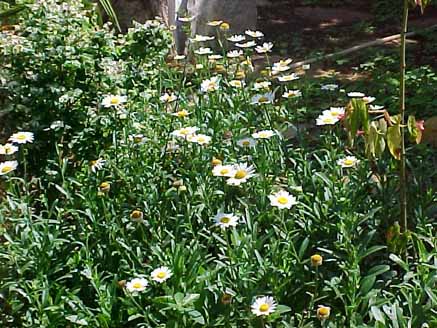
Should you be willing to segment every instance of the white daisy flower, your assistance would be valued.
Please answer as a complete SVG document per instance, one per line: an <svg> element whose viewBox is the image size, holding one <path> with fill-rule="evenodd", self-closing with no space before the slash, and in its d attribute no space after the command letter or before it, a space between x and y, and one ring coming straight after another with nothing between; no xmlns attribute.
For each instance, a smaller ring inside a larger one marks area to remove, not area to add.
<svg viewBox="0 0 437 328"><path fill-rule="evenodd" d="M211 49L209 48L200 47L200 48L194 51L194 53L195 53L199 55L208 55L213 53Z"/></svg>
<svg viewBox="0 0 437 328"><path fill-rule="evenodd" d="M375 101L376 99L376 98L371 96L367 96L362 98L365 103L368 104L369 104Z"/></svg>
<svg viewBox="0 0 437 328"><path fill-rule="evenodd" d="M178 99L176 95L172 93L173 94L166 93L160 97L160 101L164 103L170 103L176 101Z"/></svg>
<svg viewBox="0 0 437 328"><path fill-rule="evenodd" d="M219 165L221 164L217 165L213 168L212 172L214 176L229 177L233 177L235 174L235 170L233 165Z"/></svg>
<svg viewBox="0 0 437 328"><path fill-rule="evenodd" d="M22 144L31 143L34 141L34 134L31 132L16 132L18 133L14 133L8 140L14 143Z"/></svg>
<svg viewBox="0 0 437 328"><path fill-rule="evenodd" d="M251 104L256 105L269 104L273 103L274 99L274 93L270 92L263 94L258 94L252 97L251 102Z"/></svg>
<svg viewBox="0 0 437 328"><path fill-rule="evenodd" d="M197 127L192 127L188 126L190 127L185 127L174 131L170 134L172 135L180 138L184 138L186 139L187 137L192 135L195 134L198 129Z"/></svg>
<svg viewBox="0 0 437 328"><path fill-rule="evenodd" d="M260 31L257 31L247 30L246 29L245 34L250 36L254 38L261 38L265 35Z"/></svg>
<svg viewBox="0 0 437 328"><path fill-rule="evenodd" d="M19 149L18 147L10 143L6 143L5 145L0 145L0 155L11 155L17 152Z"/></svg>
<svg viewBox="0 0 437 328"><path fill-rule="evenodd" d="M186 56L184 55L176 55L175 57L174 55L174 60L182 60L186 58Z"/></svg>
<svg viewBox="0 0 437 328"><path fill-rule="evenodd" d="M330 91L334 91L340 87L336 84L326 84L321 86L321 90Z"/></svg>
<svg viewBox="0 0 437 328"><path fill-rule="evenodd" d="M193 16L189 17L178 17L178 21L186 23L186 22L190 22L194 20L195 17Z"/></svg>
<svg viewBox="0 0 437 328"><path fill-rule="evenodd" d="M172 275L172 274L171 270L167 267L166 266L162 266L152 271L151 275L151 279L159 283L162 283L169 279Z"/></svg>
<svg viewBox="0 0 437 328"><path fill-rule="evenodd" d="M354 156L346 156L346 157L337 161L337 164L344 168L347 168L355 166L359 163L359 160Z"/></svg>
<svg viewBox="0 0 437 328"><path fill-rule="evenodd" d="M281 82L288 82L296 80L300 79L299 78L299 76L297 74L293 73L291 74L277 77L277 79Z"/></svg>
<svg viewBox="0 0 437 328"><path fill-rule="evenodd" d="M134 144L139 145L146 143L147 139L143 134L135 134L133 135L129 135L129 140L133 142Z"/></svg>
<svg viewBox="0 0 437 328"><path fill-rule="evenodd" d="M257 316L267 316L274 312L276 308L277 305L273 298L273 297L268 296L264 296L264 297L257 298L252 305L251 308L252 313L256 315Z"/></svg>
<svg viewBox="0 0 437 328"><path fill-rule="evenodd" d="M199 144L200 145L206 145L210 143L212 138L209 136L202 134L195 134L187 137L187 141Z"/></svg>
<svg viewBox="0 0 437 328"><path fill-rule="evenodd" d="M236 42L240 42L245 41L246 37L243 35L234 35L226 39L228 40L228 41L236 43Z"/></svg>
<svg viewBox="0 0 437 328"><path fill-rule="evenodd" d="M187 111L188 110L183 109L181 110L180 110L176 112L171 114L171 115L175 116L179 118L184 118L188 116L189 115L191 114Z"/></svg>
<svg viewBox="0 0 437 328"><path fill-rule="evenodd" d="M272 195L268 195L270 202L271 206L277 207L280 209L290 209L293 205L297 204L297 202L296 198L292 195L291 195L286 191L282 190Z"/></svg>
<svg viewBox="0 0 437 328"><path fill-rule="evenodd" d="M302 95L301 91L299 90L289 90L285 92L282 96L284 98L289 98L287 99L292 98L301 97Z"/></svg>
<svg viewBox="0 0 437 328"><path fill-rule="evenodd" d="M232 80L228 82L230 86L234 87L235 88L243 88L245 85L245 81L239 80Z"/></svg>
<svg viewBox="0 0 437 328"><path fill-rule="evenodd" d="M327 125L332 125L336 124L339 120L338 117L335 117L331 115L320 115L316 120L316 125L320 126Z"/></svg>
<svg viewBox="0 0 437 328"><path fill-rule="evenodd" d="M372 105L372 104L369 106L370 110L380 110L384 109L384 106L378 105Z"/></svg>
<svg viewBox="0 0 437 328"><path fill-rule="evenodd" d="M238 186L243 183L249 181L247 180L255 175L254 171L254 167L249 165L245 163L242 164L238 164L234 165L233 170L234 168L234 175L227 180L227 184L229 185Z"/></svg>
<svg viewBox="0 0 437 328"><path fill-rule="evenodd" d="M289 65L292 61L292 59L288 58L287 59L281 60L277 62L273 63L273 66L281 67L285 67Z"/></svg>
<svg viewBox="0 0 437 328"><path fill-rule="evenodd" d="M90 162L90 167L92 172L95 173L103 168L107 161L101 158L96 159L98 160L94 160Z"/></svg>
<svg viewBox="0 0 437 328"><path fill-rule="evenodd" d="M148 285L148 281L146 279L142 278L135 278L128 282L127 281L126 288L127 290L132 293L136 293L144 291Z"/></svg>
<svg viewBox="0 0 437 328"><path fill-rule="evenodd" d="M269 81L263 81L261 82L255 82L253 86L253 90L257 91L260 90L268 90L270 88L271 84L271 82Z"/></svg>
<svg viewBox="0 0 437 328"><path fill-rule="evenodd" d="M0 175L4 175L9 173L15 170L18 166L18 162L16 161L6 161L1 163L0 164Z"/></svg>
<svg viewBox="0 0 437 328"><path fill-rule="evenodd" d="M216 76L209 79L205 80L201 83L201 91L205 93L219 90L219 77Z"/></svg>
<svg viewBox="0 0 437 328"><path fill-rule="evenodd" d="M222 59L223 57L223 56L216 54L214 55L210 55L209 54L208 59L212 61Z"/></svg>
<svg viewBox="0 0 437 328"><path fill-rule="evenodd" d="M230 58L237 58L243 55L243 51L241 50L232 50L227 53L227 57Z"/></svg>
<svg viewBox="0 0 437 328"><path fill-rule="evenodd" d="M275 132L271 130L260 130L262 131L258 131L252 134L252 137L255 139L269 139L276 134L275 133Z"/></svg>
<svg viewBox="0 0 437 328"><path fill-rule="evenodd" d="M215 215L214 219L216 223L216 225L223 229L225 229L231 227L235 227L238 223L239 218L232 213L226 213L220 212Z"/></svg>
<svg viewBox="0 0 437 328"><path fill-rule="evenodd" d="M365 94L360 92L351 92L347 93L348 97L355 98L361 98L365 97Z"/></svg>
<svg viewBox="0 0 437 328"><path fill-rule="evenodd" d="M272 67L272 73L275 75L281 72L283 72L287 71L292 68L288 65L293 61L290 59L287 59L283 60L278 61L280 62L275 62Z"/></svg>
<svg viewBox="0 0 437 328"><path fill-rule="evenodd" d="M205 36L197 34L196 34L194 38L190 38L190 41L193 42L202 42L214 40L215 37L213 36Z"/></svg>
<svg viewBox="0 0 437 328"><path fill-rule="evenodd" d="M340 119L344 116L345 112L345 108L343 107L330 107L330 109L329 110L325 110L322 112L322 116L332 116L336 118Z"/></svg>
<svg viewBox="0 0 437 328"><path fill-rule="evenodd" d="M237 141L237 145L243 148L252 148L256 146L257 142L258 141L252 138L243 138Z"/></svg>
<svg viewBox="0 0 437 328"><path fill-rule="evenodd" d="M256 46L256 42L252 41L248 41L250 42L241 43L237 43L234 45L240 48L248 48Z"/></svg>
<svg viewBox="0 0 437 328"><path fill-rule="evenodd" d="M107 108L111 107L115 107L121 105L127 101L127 97L126 96L114 95L106 95L103 99L101 103L101 105Z"/></svg>
<svg viewBox="0 0 437 328"><path fill-rule="evenodd" d="M271 52L271 51L273 47L273 43L269 42L267 43L263 43L263 45L262 46L258 46L254 49L258 52L257 53L261 54Z"/></svg>
<svg viewBox="0 0 437 328"><path fill-rule="evenodd" d="M221 25L224 22L221 20L214 20L216 21L211 21L207 22L207 25L210 26L216 27Z"/></svg>

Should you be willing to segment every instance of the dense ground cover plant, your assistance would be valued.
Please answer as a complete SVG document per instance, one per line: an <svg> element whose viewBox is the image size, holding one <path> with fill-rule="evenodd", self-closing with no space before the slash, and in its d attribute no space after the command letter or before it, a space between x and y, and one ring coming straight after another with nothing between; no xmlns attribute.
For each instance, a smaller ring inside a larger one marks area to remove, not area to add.
<svg viewBox="0 0 437 328"><path fill-rule="evenodd" d="M4 86L13 119L7 145L0 148L2 159L0 170L5 192L0 206L2 322L5 327L332 327L432 327L436 325L436 222L426 211L437 198L427 179L428 152L414 149L417 155L411 158L411 211L417 229L405 241L397 229L395 163L390 156L381 155L377 162L364 157L363 136L349 149L343 118L349 99L362 99L370 110L379 103L352 85L338 85L338 81L308 81L304 74L291 73L288 58L272 64L269 52L273 45L262 40L262 32L247 31L244 36L229 37L222 22L208 22L218 28L216 37L198 36L189 42L194 52L189 58L177 56L165 62L169 49L169 33L156 21L137 26L124 37L115 36L107 29L99 29L94 15L73 2L46 1L21 22L18 31L1 35L5 69ZM255 52L266 56L267 68L261 77L249 78L253 69L251 55ZM318 130L302 131L299 123L308 119ZM315 112L314 96L324 103ZM219 39L230 48L225 50L214 43Z"/></svg>

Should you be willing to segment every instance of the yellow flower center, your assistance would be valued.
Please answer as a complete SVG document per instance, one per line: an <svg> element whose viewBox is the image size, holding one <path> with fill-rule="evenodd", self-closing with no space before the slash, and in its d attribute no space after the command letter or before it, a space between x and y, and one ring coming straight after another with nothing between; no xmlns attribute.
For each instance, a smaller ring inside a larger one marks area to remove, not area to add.
<svg viewBox="0 0 437 328"><path fill-rule="evenodd" d="M142 142L143 138L139 136L135 136L134 138L134 142L137 143L138 143Z"/></svg>
<svg viewBox="0 0 437 328"><path fill-rule="evenodd" d="M287 204L288 202L288 201L287 197L283 196L279 196L277 199L278 203L282 204L283 205Z"/></svg>
<svg viewBox="0 0 437 328"><path fill-rule="evenodd" d="M345 165L353 165L354 164L354 160L350 159L345 159L344 162Z"/></svg>
<svg viewBox="0 0 437 328"><path fill-rule="evenodd" d="M208 85L208 89L211 90L215 89L216 85L216 83L214 82L210 82Z"/></svg>
<svg viewBox="0 0 437 328"><path fill-rule="evenodd" d="M234 178L239 179L243 179L247 176L247 172L244 170L238 170L235 174Z"/></svg>
<svg viewBox="0 0 437 328"><path fill-rule="evenodd" d="M157 274L157 278L162 279L166 277L166 273L162 271Z"/></svg>
<svg viewBox="0 0 437 328"><path fill-rule="evenodd" d="M330 123L333 122L332 118L328 117L325 117L324 121L322 122L326 123Z"/></svg>
<svg viewBox="0 0 437 328"><path fill-rule="evenodd" d="M119 102L118 98L113 97L112 99L111 97L110 103L113 105L115 105L119 103Z"/></svg>
<svg viewBox="0 0 437 328"><path fill-rule="evenodd" d="M187 112L185 110L177 112L177 116L180 117L186 117L188 114L188 112Z"/></svg>
<svg viewBox="0 0 437 328"><path fill-rule="evenodd" d="M267 138L268 136L268 134L264 132L263 132L259 134L259 137L262 138Z"/></svg>
<svg viewBox="0 0 437 328"><path fill-rule="evenodd" d="M205 137L200 136L200 137L197 138L197 141L200 143L202 143L206 141Z"/></svg>
<svg viewBox="0 0 437 328"><path fill-rule="evenodd" d="M268 304L264 303L265 304L261 304L259 308L260 311L263 312L267 312L269 310L270 306Z"/></svg>
<svg viewBox="0 0 437 328"><path fill-rule="evenodd" d="M142 286L141 282L136 282L131 286L136 289L140 289Z"/></svg>
<svg viewBox="0 0 437 328"><path fill-rule="evenodd" d="M325 307L320 307L318 310L320 315L324 316L329 315L329 308Z"/></svg>
<svg viewBox="0 0 437 328"><path fill-rule="evenodd" d="M245 139L242 143L243 146L249 146L250 145L250 141L246 140Z"/></svg>
<svg viewBox="0 0 437 328"><path fill-rule="evenodd" d="M5 153L8 154L12 151L12 147L8 145L5 145L4 148Z"/></svg>
<svg viewBox="0 0 437 328"><path fill-rule="evenodd" d="M228 174L229 173L229 169L228 168L224 168L220 170L220 174L223 175Z"/></svg>
<svg viewBox="0 0 437 328"><path fill-rule="evenodd" d="M188 135L189 134L189 130L187 129L181 129L180 132L180 134L184 135Z"/></svg>
<svg viewBox="0 0 437 328"><path fill-rule="evenodd" d="M220 222L226 224L230 222L230 218L228 217L222 217L220 220Z"/></svg>
<svg viewBox="0 0 437 328"><path fill-rule="evenodd" d="M7 173L13 170L13 167L11 166L7 166L7 165L3 167L1 171L3 173Z"/></svg>
<svg viewBox="0 0 437 328"><path fill-rule="evenodd" d="M26 135L22 134L19 134L15 137L19 140L25 140L26 139Z"/></svg>
<svg viewBox="0 0 437 328"><path fill-rule="evenodd" d="M221 160L220 160L216 158L215 157L212 161L212 165L214 166L219 165L222 163Z"/></svg>

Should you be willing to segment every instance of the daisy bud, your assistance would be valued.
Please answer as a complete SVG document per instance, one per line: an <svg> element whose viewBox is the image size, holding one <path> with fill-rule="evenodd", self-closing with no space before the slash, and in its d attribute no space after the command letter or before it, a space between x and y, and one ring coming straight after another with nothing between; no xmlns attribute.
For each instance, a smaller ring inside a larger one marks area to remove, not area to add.
<svg viewBox="0 0 437 328"><path fill-rule="evenodd" d="M185 192L187 189L188 188L184 185L181 185L178 189L179 192Z"/></svg>
<svg viewBox="0 0 437 328"><path fill-rule="evenodd" d="M224 293L221 298L221 303L225 305L229 305L232 301L232 295L225 293Z"/></svg>
<svg viewBox="0 0 437 328"><path fill-rule="evenodd" d="M143 212L142 212L138 210L135 210L131 212L130 217L133 221L139 221L143 219Z"/></svg>
<svg viewBox="0 0 437 328"><path fill-rule="evenodd" d="M124 288L126 285L126 280L120 280L122 281L118 281L117 284L120 288Z"/></svg>
<svg viewBox="0 0 437 328"><path fill-rule="evenodd" d="M330 314L331 308L326 306L320 305L317 310L317 312L316 314L318 319L321 320L325 320L329 318Z"/></svg>
<svg viewBox="0 0 437 328"><path fill-rule="evenodd" d="M230 25L226 22L224 22L220 25L220 29L223 31L226 31L230 29Z"/></svg>
<svg viewBox="0 0 437 328"><path fill-rule="evenodd" d="M245 74L244 71L238 71L235 76L236 79L243 79L245 78Z"/></svg>
<svg viewBox="0 0 437 328"><path fill-rule="evenodd" d="M183 185L183 181L181 180L176 180L173 182L173 186L175 187L179 187Z"/></svg>
<svg viewBox="0 0 437 328"><path fill-rule="evenodd" d="M317 267L321 265L322 265L323 261L323 257L321 255L317 254L311 256L311 262L312 266Z"/></svg>
<svg viewBox="0 0 437 328"><path fill-rule="evenodd" d="M223 162L219 159L214 157L211 162L212 165L215 166L223 164L221 163Z"/></svg>
<svg viewBox="0 0 437 328"><path fill-rule="evenodd" d="M106 193L110 191L110 190L111 185L110 182L104 181L106 182L102 182L99 187L100 192Z"/></svg>

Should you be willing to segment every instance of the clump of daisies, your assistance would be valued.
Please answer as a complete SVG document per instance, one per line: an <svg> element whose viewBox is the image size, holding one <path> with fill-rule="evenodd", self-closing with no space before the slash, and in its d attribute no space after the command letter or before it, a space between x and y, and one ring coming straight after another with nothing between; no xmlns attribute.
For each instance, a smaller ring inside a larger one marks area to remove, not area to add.
<svg viewBox="0 0 437 328"><path fill-rule="evenodd" d="M320 114L316 120L316 125L333 125L335 124L343 118L345 114L345 108L343 107L330 107L330 109L329 110L325 110Z"/></svg>
<svg viewBox="0 0 437 328"><path fill-rule="evenodd" d="M210 136L203 134L197 134L198 128L189 126L190 127L184 127L173 131L171 134L173 136L187 140L189 142L196 143L200 145L206 145L210 143L212 139Z"/></svg>
<svg viewBox="0 0 437 328"><path fill-rule="evenodd" d="M253 166L246 163L240 163L242 164L226 165L216 165L213 169L213 175L223 177L229 178L226 181L228 185L238 186L246 182L251 178L255 176L255 170Z"/></svg>

